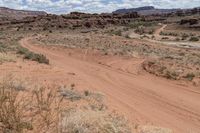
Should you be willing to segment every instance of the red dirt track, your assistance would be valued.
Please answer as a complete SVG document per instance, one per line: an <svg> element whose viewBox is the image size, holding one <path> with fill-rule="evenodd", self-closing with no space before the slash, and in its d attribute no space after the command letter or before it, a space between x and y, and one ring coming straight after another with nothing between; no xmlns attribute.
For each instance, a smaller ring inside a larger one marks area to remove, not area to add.
<svg viewBox="0 0 200 133"><path fill-rule="evenodd" d="M44 47L37 45L33 45L29 42L29 38L25 39L21 40L21 45L27 48L32 51L46 55L49 60L51 65L62 69L64 74L70 72L75 73L77 78L77 82L80 80L83 85L91 88L96 91L96 90L101 92L105 94L109 102L113 108L123 113L130 121L134 122L138 122L143 125L150 124L154 125L168 128L173 129L175 133L200 133L200 88L194 87L190 85L180 85L180 81L172 81L154 76L140 71L140 65L143 61L143 59L130 59L116 58L107 56L107 58L103 58L99 56L90 56L87 61L87 55L83 55L79 57L74 57L69 54L66 49L53 49L48 47ZM61 79L64 77L60 77Z"/></svg>

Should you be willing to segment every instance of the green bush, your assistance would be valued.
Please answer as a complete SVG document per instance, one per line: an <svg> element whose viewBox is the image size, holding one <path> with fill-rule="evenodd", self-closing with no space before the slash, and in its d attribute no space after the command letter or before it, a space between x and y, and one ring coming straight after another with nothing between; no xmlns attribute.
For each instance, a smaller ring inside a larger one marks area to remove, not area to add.
<svg viewBox="0 0 200 133"><path fill-rule="evenodd" d="M4 52L8 51L9 47L5 44L0 42L0 52Z"/></svg>
<svg viewBox="0 0 200 133"><path fill-rule="evenodd" d="M195 75L193 73L189 73L183 78L189 79L187 80L192 81L194 79Z"/></svg>
<svg viewBox="0 0 200 133"><path fill-rule="evenodd" d="M195 42L199 41L199 38L198 37L192 37L188 40L191 41Z"/></svg>
<svg viewBox="0 0 200 133"><path fill-rule="evenodd" d="M141 27L136 28L135 33L137 33L141 35L145 33L145 27L143 26L139 26Z"/></svg>
<svg viewBox="0 0 200 133"><path fill-rule="evenodd" d="M24 54L28 53L28 49L22 47L18 47L17 54L26 55Z"/></svg>
<svg viewBox="0 0 200 133"><path fill-rule="evenodd" d="M160 32L160 35L167 36L175 36L175 37L179 35L177 33L169 32L162 32L164 31Z"/></svg>
<svg viewBox="0 0 200 133"><path fill-rule="evenodd" d="M118 36L122 36L122 31L120 30L116 30L118 31L115 31L112 33Z"/></svg>
<svg viewBox="0 0 200 133"><path fill-rule="evenodd" d="M169 79L177 80L178 75L179 77L178 73L175 73L177 72L167 70L165 74L165 76L168 80Z"/></svg>
<svg viewBox="0 0 200 133"><path fill-rule="evenodd" d="M18 54L24 55L24 59L26 59L39 62L40 63L49 64L49 60L43 55L41 54L37 54L32 52L25 48L21 47L19 47L17 53Z"/></svg>
<svg viewBox="0 0 200 133"><path fill-rule="evenodd" d="M49 64L49 61L44 55L40 54L36 54L32 52L29 52L25 54L24 59L28 59L34 61L36 61L40 63Z"/></svg>

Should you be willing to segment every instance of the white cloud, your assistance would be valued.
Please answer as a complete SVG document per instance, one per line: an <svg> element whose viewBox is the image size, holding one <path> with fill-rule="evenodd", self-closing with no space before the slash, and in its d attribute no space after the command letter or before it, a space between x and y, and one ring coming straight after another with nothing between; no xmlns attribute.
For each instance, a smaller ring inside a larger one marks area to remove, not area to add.
<svg viewBox="0 0 200 133"><path fill-rule="evenodd" d="M67 13L73 11L94 12L111 12L114 10L121 8L128 8L144 6L154 6L158 8L189 8L196 7L200 6L200 0L0 0L0 6L4 6L16 9L35 10L43 10L52 13Z"/></svg>

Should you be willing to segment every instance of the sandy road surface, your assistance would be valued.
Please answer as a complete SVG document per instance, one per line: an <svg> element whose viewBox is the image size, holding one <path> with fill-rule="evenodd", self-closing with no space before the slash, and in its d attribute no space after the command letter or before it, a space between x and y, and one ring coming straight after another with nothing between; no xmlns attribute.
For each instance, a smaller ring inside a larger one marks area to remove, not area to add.
<svg viewBox="0 0 200 133"><path fill-rule="evenodd" d="M76 73L77 78L81 79L85 85L89 86L89 87L104 93L109 102L111 103L112 107L123 113L133 122L137 121L141 124L151 124L159 126L173 129L177 133L200 133L200 88L196 88L188 85L188 86L179 85L178 82L174 82L147 74L137 74L136 71L139 65L142 61L141 59L120 60L116 59L110 62L108 58L104 60L101 59L101 62L108 62L110 67L101 64L91 60L85 60L86 56L81 56L84 58L77 58L73 57L66 53L65 49L61 50L51 49L47 47L43 47L36 45L30 45L28 38L21 41L21 45L35 52L45 54L50 60L52 66L61 67L64 71ZM93 60L98 60L98 57L91 57L95 59Z"/></svg>

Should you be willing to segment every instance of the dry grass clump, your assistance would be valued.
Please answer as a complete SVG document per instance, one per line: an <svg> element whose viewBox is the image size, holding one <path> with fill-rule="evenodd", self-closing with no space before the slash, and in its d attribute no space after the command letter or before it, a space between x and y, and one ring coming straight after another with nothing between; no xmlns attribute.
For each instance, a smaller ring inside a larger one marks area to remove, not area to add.
<svg viewBox="0 0 200 133"><path fill-rule="evenodd" d="M80 100L83 98L83 95L76 91L72 89L61 88L59 91L61 96L66 99L71 101L75 101Z"/></svg>
<svg viewBox="0 0 200 133"><path fill-rule="evenodd" d="M5 52L10 48L8 46L1 42L0 43L0 52Z"/></svg>
<svg viewBox="0 0 200 133"><path fill-rule="evenodd" d="M13 55L6 53L0 53L0 64L4 62L15 62L16 61L16 57Z"/></svg>
<svg viewBox="0 0 200 133"><path fill-rule="evenodd" d="M31 130L32 128L31 122L27 119L27 115L26 110L28 108L29 104L30 101L23 96L23 94L22 96L18 90L22 89L22 85L21 87L13 82L11 82L4 81L0 83L0 131L3 132L7 133L8 132L19 133L25 130Z"/></svg>
<svg viewBox="0 0 200 133"><path fill-rule="evenodd" d="M45 88L41 87L32 89L34 90L29 90L24 87L23 88L22 82L17 82L12 80L14 79L10 78L9 78L0 83L0 132L5 132L5 133L9 132L13 133L32 132L55 132L59 129L57 129L58 117L60 107L59 106L61 102L59 98L56 97L57 94L50 88Z"/></svg>
<svg viewBox="0 0 200 133"><path fill-rule="evenodd" d="M35 132L40 133L46 132L51 133L95 133L99 132L106 133L131 133L129 126L124 118L117 115L113 113L109 113L103 105L100 93L94 93L87 91L82 93L74 90L74 88L69 89L68 87L46 86L48 87L30 87L24 86L22 82L13 81L13 78L8 78L0 83L0 132L6 133L10 132L11 133Z"/></svg>
<svg viewBox="0 0 200 133"><path fill-rule="evenodd" d="M58 132L58 118L61 111L62 98L57 96L59 95L56 93L57 87L41 87L34 89L32 92L32 99L34 99L34 101L32 104L34 112L34 120L33 124L36 128L35 129L36 132L46 132L53 133Z"/></svg>
<svg viewBox="0 0 200 133"><path fill-rule="evenodd" d="M127 122L123 118L118 116L114 114L108 114L107 112L103 111L86 110L82 109L73 109L62 113L61 120L61 132L64 133L101 133L131 133L131 129L128 127Z"/></svg>
<svg viewBox="0 0 200 133"><path fill-rule="evenodd" d="M157 127L151 126L142 126L141 128L140 126L139 133L173 133L173 131L169 129Z"/></svg>

